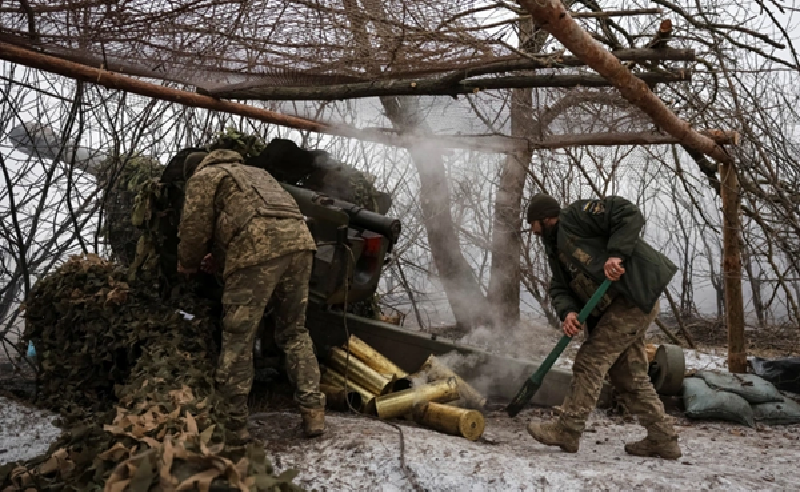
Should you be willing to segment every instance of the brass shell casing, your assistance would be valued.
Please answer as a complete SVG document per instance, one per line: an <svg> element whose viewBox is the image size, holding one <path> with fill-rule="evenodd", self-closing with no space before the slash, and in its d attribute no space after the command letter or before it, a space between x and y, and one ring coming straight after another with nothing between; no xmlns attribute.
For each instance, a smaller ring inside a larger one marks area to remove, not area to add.
<svg viewBox="0 0 800 492"><path fill-rule="evenodd" d="M432 402L419 402L414 405L412 414L414 422L448 434L461 436L471 441L479 439L485 430L485 421L483 416L478 410L470 410Z"/></svg>
<svg viewBox="0 0 800 492"><path fill-rule="evenodd" d="M431 355L422 366L419 372L426 375L429 381L437 381L451 378L455 378L457 383L459 393L463 402L463 406L476 409L482 409L485 405L487 400L484 396L446 366L437 358Z"/></svg>
<svg viewBox="0 0 800 492"><path fill-rule="evenodd" d="M365 388L372 393L380 395L386 390L390 382L390 379L380 374L360 360L353 354L348 355L345 351L339 348L332 348L330 354L330 365L342 375L347 374L348 380L353 381Z"/></svg>
<svg viewBox="0 0 800 492"><path fill-rule="evenodd" d="M422 401L447 402L457 400L459 397L456 380L453 378L436 382L405 390L377 397L375 400L376 411L379 418L384 419L397 418L411 414L414 404Z"/></svg>
<svg viewBox="0 0 800 492"><path fill-rule="evenodd" d="M380 374L391 378L393 374L399 379L407 376L408 374L397 366L382 354L377 351L360 339L354 335L351 335L348 341L347 348L352 355L354 355L368 366Z"/></svg>
<svg viewBox="0 0 800 492"><path fill-rule="evenodd" d="M342 386L326 384L320 384L320 391L325 395L326 401L326 406L331 409L345 411L349 410L351 406L355 409L359 410L363 407L363 403L361 394L351 388L347 392Z"/></svg>
<svg viewBox="0 0 800 492"><path fill-rule="evenodd" d="M359 394L361 402L361 407L357 409L362 411L368 406L371 401L375 399L376 395L354 381L350 378L347 379L347 393L354 392ZM322 374L321 381L323 384L340 388L344 391L345 385L345 377L334 369L326 368Z"/></svg>

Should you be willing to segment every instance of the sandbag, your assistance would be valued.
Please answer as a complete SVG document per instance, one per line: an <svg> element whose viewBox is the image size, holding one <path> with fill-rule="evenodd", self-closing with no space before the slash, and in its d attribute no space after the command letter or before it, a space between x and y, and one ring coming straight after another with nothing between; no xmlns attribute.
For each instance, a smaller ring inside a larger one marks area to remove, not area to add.
<svg viewBox="0 0 800 492"><path fill-rule="evenodd" d="M753 411L755 420L762 422L769 425L790 425L800 423L800 404L788 398L784 398L782 402L772 402L753 405Z"/></svg>
<svg viewBox="0 0 800 492"><path fill-rule="evenodd" d="M774 384L777 389L794 393L800 394L800 357L791 357L771 359L766 359L755 357L750 361L753 372L764 379Z"/></svg>
<svg viewBox="0 0 800 492"><path fill-rule="evenodd" d="M697 376L701 377L710 388L736 394L753 404L771 402L778 402L783 401L783 397L780 393L772 384L753 374L741 374L723 373L711 371L698 371Z"/></svg>
<svg viewBox="0 0 800 492"><path fill-rule="evenodd" d="M721 420L743 424L751 427L755 426L753 411L747 401L739 395L723 391L718 391L710 388L702 378L690 377L683 380L683 398L687 417L700 420Z"/></svg>

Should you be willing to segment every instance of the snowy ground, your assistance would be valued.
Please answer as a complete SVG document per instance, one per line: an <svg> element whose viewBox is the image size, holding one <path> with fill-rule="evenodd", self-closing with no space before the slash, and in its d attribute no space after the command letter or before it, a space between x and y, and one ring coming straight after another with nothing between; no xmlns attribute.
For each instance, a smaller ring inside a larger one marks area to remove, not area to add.
<svg viewBox="0 0 800 492"><path fill-rule="evenodd" d="M687 371L694 370L727 370L727 351L719 349L707 349L701 350L687 349L683 349L685 361L685 368ZM553 366L564 369L571 369L574 360L572 356L577 350L578 344L569 353L559 358Z"/></svg>
<svg viewBox="0 0 800 492"><path fill-rule="evenodd" d="M0 465L11 462L27 460L35 457L45 452L51 443L60 436L61 430L52 423L56 417L51 413L26 406L8 398L0 397Z"/></svg>
<svg viewBox="0 0 800 492"><path fill-rule="evenodd" d="M581 489L626 490L642 488L651 489L699 490L705 489L746 490L794 489L800 478L800 470L795 466L800 454L800 426L767 428L758 430L723 424L692 424L680 419L681 445L685 456L676 462L627 456L623 450L623 442L643 438L644 430L636 425L616 423L598 412L593 417L578 454L567 454L538 444L528 436L524 426L532 418L549 418L550 411L529 410L513 420L498 412L488 414L483 440L473 442L399 422L403 431L405 471L400 467L400 431L386 423L363 417L334 414L327 418L328 432L321 438L310 440L299 438L299 416L292 413L259 414L252 419L253 433L265 440L269 456L278 471L294 467L301 472L295 481L305 487L326 491L370 490L393 491L418 490L453 491L568 490Z"/></svg>
<svg viewBox="0 0 800 492"><path fill-rule="evenodd" d="M334 413L327 417L328 430L325 436L311 440L300 437L298 414L289 412L260 413L251 417L251 432L264 440L269 457L278 472L293 468L300 472L295 482L310 490L331 491L398 491L415 490L448 491L568 490L585 489L750 490L795 489L800 477L800 470L796 465L800 455L800 426L760 428L756 430L734 425L711 423L691 424L679 418L680 442L685 456L676 462L627 456L622 443L643 437L644 429L597 412L593 415L578 454L566 454L535 442L526 434L525 425L531 419L549 419L551 410L529 409L513 420L500 411L488 412L484 437L475 442L425 429L410 423L396 422L395 426L368 417ZM54 417L46 412L31 409L13 400L0 398L0 464L32 458L44 452L61 431L51 424ZM405 470L401 466L401 437L397 427L402 428Z"/></svg>

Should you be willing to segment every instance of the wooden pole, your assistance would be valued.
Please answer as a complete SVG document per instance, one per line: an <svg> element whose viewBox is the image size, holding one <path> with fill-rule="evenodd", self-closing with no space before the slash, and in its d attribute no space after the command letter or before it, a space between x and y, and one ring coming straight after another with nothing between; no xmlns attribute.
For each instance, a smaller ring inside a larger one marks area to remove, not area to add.
<svg viewBox="0 0 800 492"><path fill-rule="evenodd" d="M734 163L730 162L720 164L720 173L723 222L723 266L725 309L725 315L728 334L728 370L732 373L747 373L746 349L744 327L744 317L743 298L741 281L742 277L742 270L740 240L740 191Z"/></svg>
<svg viewBox="0 0 800 492"><path fill-rule="evenodd" d="M540 25L589 66L611 82L625 99L638 107L649 116L655 124L687 146L705 154L720 162L731 161L731 157L718 145L713 140L698 133L676 115L650 90L645 82L638 78L611 53L595 40L571 17L560 0L519 0L520 5L526 9Z"/></svg>
<svg viewBox="0 0 800 492"><path fill-rule="evenodd" d="M198 107L244 116L257 120L298 129L322 132L329 129L328 125L318 122L233 102L219 100L211 97L150 83L108 71L76 63L15 46L4 42L0 42L0 58L13 62L95 84L189 106Z"/></svg>
<svg viewBox="0 0 800 492"><path fill-rule="evenodd" d="M610 82L602 76L591 74L549 75L524 75L489 77L479 79L457 80L448 78L438 79L405 79L303 87L272 85L255 85L251 83L242 88L222 87L211 90L198 89L198 93L224 99L253 100L340 100L370 97L393 96L428 96L445 95L454 97L461 94L473 94L484 90L518 88L537 88L606 87L611 86ZM644 72L637 75L645 82L653 85L658 84L691 81L692 74L690 70L677 69L660 72Z"/></svg>
<svg viewBox="0 0 800 492"><path fill-rule="evenodd" d="M317 121L296 117L178 89L170 88L140 80L131 77L21 48L4 42L0 42L0 58L27 66L106 87L193 107L199 107L242 116L287 127L401 147L412 147L422 138L434 139L441 148L470 150L501 153L516 152L534 148L554 149L588 145L648 145L677 143L676 137L649 132L629 133L601 133L581 135L555 135L539 139L527 139L498 135L471 135L457 136L435 135L400 135L378 130L360 129L345 125L332 125ZM715 143L739 145L739 133L713 129L700 132Z"/></svg>

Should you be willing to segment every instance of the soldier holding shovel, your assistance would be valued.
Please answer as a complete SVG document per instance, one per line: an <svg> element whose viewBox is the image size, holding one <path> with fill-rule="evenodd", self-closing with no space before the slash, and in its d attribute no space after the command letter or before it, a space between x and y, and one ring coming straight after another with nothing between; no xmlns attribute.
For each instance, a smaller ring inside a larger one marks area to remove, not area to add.
<svg viewBox="0 0 800 492"><path fill-rule="evenodd" d="M639 238L645 220L637 206L622 197L578 201L563 209L553 197L542 194L533 197L527 210L527 220L534 234L542 238L552 275L549 293L566 335L574 336L582 330L577 314L605 278L615 281L587 319L588 337L580 348L574 361L572 382L558 420L550 423L530 422L528 431L534 439L545 445L558 446L565 452L578 452L580 438L589 414L595 407L607 373L627 409L636 415L647 431L646 439L625 445L625 451L633 455L678 459L681 454L673 424L649 379L644 334L658 312L658 299L677 270L674 264Z"/></svg>

